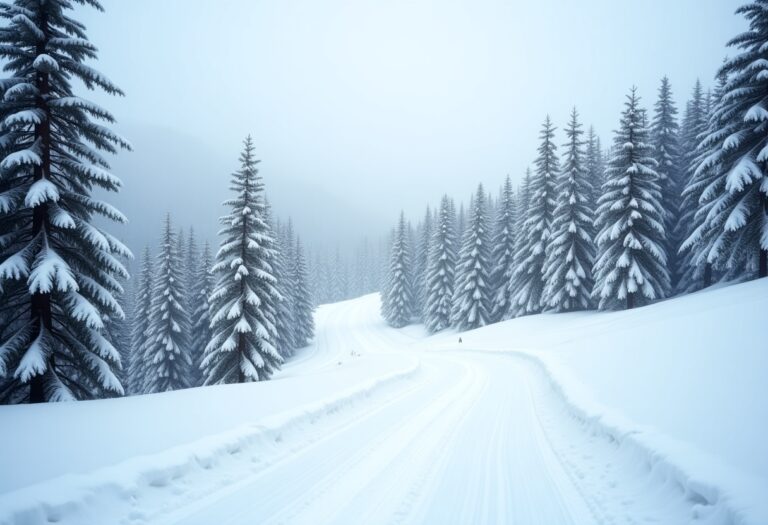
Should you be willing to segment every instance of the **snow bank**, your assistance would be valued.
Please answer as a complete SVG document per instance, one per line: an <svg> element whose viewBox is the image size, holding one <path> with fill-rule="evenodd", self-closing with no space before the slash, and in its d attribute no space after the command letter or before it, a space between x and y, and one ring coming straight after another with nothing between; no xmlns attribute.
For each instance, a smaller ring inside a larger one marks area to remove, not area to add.
<svg viewBox="0 0 768 525"><path fill-rule="evenodd" d="M517 319L462 334L462 348L507 352L532 359L541 366L576 418L624 447L657 474L676 481L688 495L704 523L739 523L759 525L768 524L768 447L764 444L768 435L768 349L765 314L768 310L768 279L706 291L630 311L610 313L546 314ZM423 344L439 348L456 348L456 333L435 336Z"/></svg>
<svg viewBox="0 0 768 525"><path fill-rule="evenodd" d="M211 482L210 469L236 454L252 453L252 461L269 464L268 458L277 454L274 448L279 448L289 434L297 441L311 439L312 433L307 430L324 418L360 405L365 409L369 405L364 401L375 395L384 395L387 388L414 376L420 367L415 360L409 367L365 381L345 390L340 390L330 398L261 419L253 423L155 453L136 457L83 474L67 474L0 495L0 525L22 524L27 525L47 524L53 522L78 524L99 522L99 509L107 505L112 512L121 505L129 508L137 498L147 497L146 488L161 489L168 487L177 496L185 479L202 473ZM194 410L195 396L182 395L175 398L176 410ZM156 409L158 405L151 405L159 396L142 396L132 401L150 400L140 405L148 411ZM129 515L131 519L143 519L146 507ZM236 483L237 479L225 479L218 485ZM158 507L163 512L170 510L167 505ZM176 394L190 394L192 390Z"/></svg>

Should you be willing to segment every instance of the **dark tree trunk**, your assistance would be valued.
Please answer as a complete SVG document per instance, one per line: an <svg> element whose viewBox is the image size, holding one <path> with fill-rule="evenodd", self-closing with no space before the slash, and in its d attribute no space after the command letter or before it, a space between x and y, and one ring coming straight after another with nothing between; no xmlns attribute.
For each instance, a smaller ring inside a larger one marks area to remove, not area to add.
<svg viewBox="0 0 768 525"><path fill-rule="evenodd" d="M239 358L243 359L245 354L245 349L246 343L244 334L238 334L238 351L241 357ZM245 383L245 377L241 367L238 367L238 376L237 383Z"/></svg>
<svg viewBox="0 0 768 525"><path fill-rule="evenodd" d="M631 309L635 307L634 295L633 293L629 293L627 294L626 303L626 309Z"/></svg>
<svg viewBox="0 0 768 525"><path fill-rule="evenodd" d="M760 254L758 276L760 278L768 276L768 250L760 249Z"/></svg>
<svg viewBox="0 0 768 525"><path fill-rule="evenodd" d="M704 271L702 278L704 288L711 286L712 282L712 267L710 263L705 263Z"/></svg>
<svg viewBox="0 0 768 525"><path fill-rule="evenodd" d="M38 72L36 78L36 87L40 90L36 105L45 115L42 121L35 129L35 135L41 144L41 156L42 164L34 169L34 180L38 181L44 178L50 180L51 166L51 136L50 113L47 104L47 97L50 93L49 74ZM52 331L52 321L51 298L50 293L36 293L31 295L31 316L34 322L35 329L39 332L43 326L50 334ZM48 204L44 203L35 207L33 211L32 238L42 234L47 235L49 231L48 210ZM46 402L44 373L33 377L30 381L30 391L29 402L34 403ZM45 7L41 7L41 18L39 27L45 33L46 37L43 42L39 43L36 50L38 56L46 52L46 45L48 29ZM50 356L45 367L47 371L53 364Z"/></svg>

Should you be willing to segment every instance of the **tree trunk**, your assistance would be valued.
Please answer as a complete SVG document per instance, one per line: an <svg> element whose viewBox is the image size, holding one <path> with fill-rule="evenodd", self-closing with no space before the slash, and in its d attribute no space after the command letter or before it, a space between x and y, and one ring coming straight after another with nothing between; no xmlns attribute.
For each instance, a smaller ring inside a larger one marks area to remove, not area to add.
<svg viewBox="0 0 768 525"><path fill-rule="evenodd" d="M626 309L630 309L634 308L634 295L633 293L629 293L627 294L626 303Z"/></svg>
<svg viewBox="0 0 768 525"><path fill-rule="evenodd" d="M240 359L244 359L245 349L245 343L246 343L244 334L238 334L238 351L240 355ZM242 367L239 366L238 371L238 376L237 383L245 383L245 377L243 372Z"/></svg>
<svg viewBox="0 0 768 525"><path fill-rule="evenodd" d="M712 282L712 267L710 263L705 263L705 265L702 279L704 288L711 286Z"/></svg>
<svg viewBox="0 0 768 525"><path fill-rule="evenodd" d="M768 276L768 250L762 249L761 248L760 253L759 266L758 277L760 278Z"/></svg>
<svg viewBox="0 0 768 525"><path fill-rule="evenodd" d="M46 178L50 181L51 165L51 134L50 113L47 104L47 97L50 93L49 74L37 72L36 77L36 86L40 92L35 105L45 114L42 122L35 127L35 137L40 140L42 164L34 168L34 181ZM43 327L51 334L52 330L52 320L51 297L50 293L33 293L31 297L30 311L37 332L33 336L33 340L37 335ZM49 232L48 207L47 202L33 208L32 231L33 239L41 234L46 236ZM33 377L30 381L29 402L34 403L46 402L44 373ZM41 18L39 27L47 36L37 46L36 52L38 56L46 52L48 29L45 7L41 7ZM46 371L52 366L52 358L49 356L45 367Z"/></svg>

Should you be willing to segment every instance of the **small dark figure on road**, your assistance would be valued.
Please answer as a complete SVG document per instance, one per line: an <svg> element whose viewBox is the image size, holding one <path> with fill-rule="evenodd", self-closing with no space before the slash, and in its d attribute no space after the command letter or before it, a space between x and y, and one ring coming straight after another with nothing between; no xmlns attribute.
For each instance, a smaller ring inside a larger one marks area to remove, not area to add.
<svg viewBox="0 0 768 525"><path fill-rule="evenodd" d="M463 338L459 337L458 343L462 343L462 339Z"/></svg>

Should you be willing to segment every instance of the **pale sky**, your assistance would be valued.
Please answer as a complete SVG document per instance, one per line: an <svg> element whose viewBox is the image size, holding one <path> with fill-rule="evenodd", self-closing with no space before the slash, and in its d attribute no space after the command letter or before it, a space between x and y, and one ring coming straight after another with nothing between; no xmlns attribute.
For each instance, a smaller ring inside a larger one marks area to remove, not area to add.
<svg viewBox="0 0 768 525"><path fill-rule="evenodd" d="M131 225L115 229L138 252L142 243L156 240L166 210L183 226L192 225L214 241L217 221L245 134L252 133L269 195L280 216L292 216L298 230L310 243L343 244L364 237L378 238L394 223L401 208L415 220L445 192L464 199L480 181L495 191L507 173L518 179L535 157L539 127L548 112L561 129L573 104L577 106L585 124L593 124L605 142L609 142L626 94L636 84L646 106L651 109L661 75L668 74L680 107L698 76L707 87L727 51L724 43L747 26L743 19L733 14L741 0L524 0L102 0L106 14L80 7L78 16L88 27L89 38L101 49L97 67L126 91L125 99L86 94L115 113L119 129L136 147L114 161L115 172L124 180L125 190L112 200L130 217Z"/></svg>

